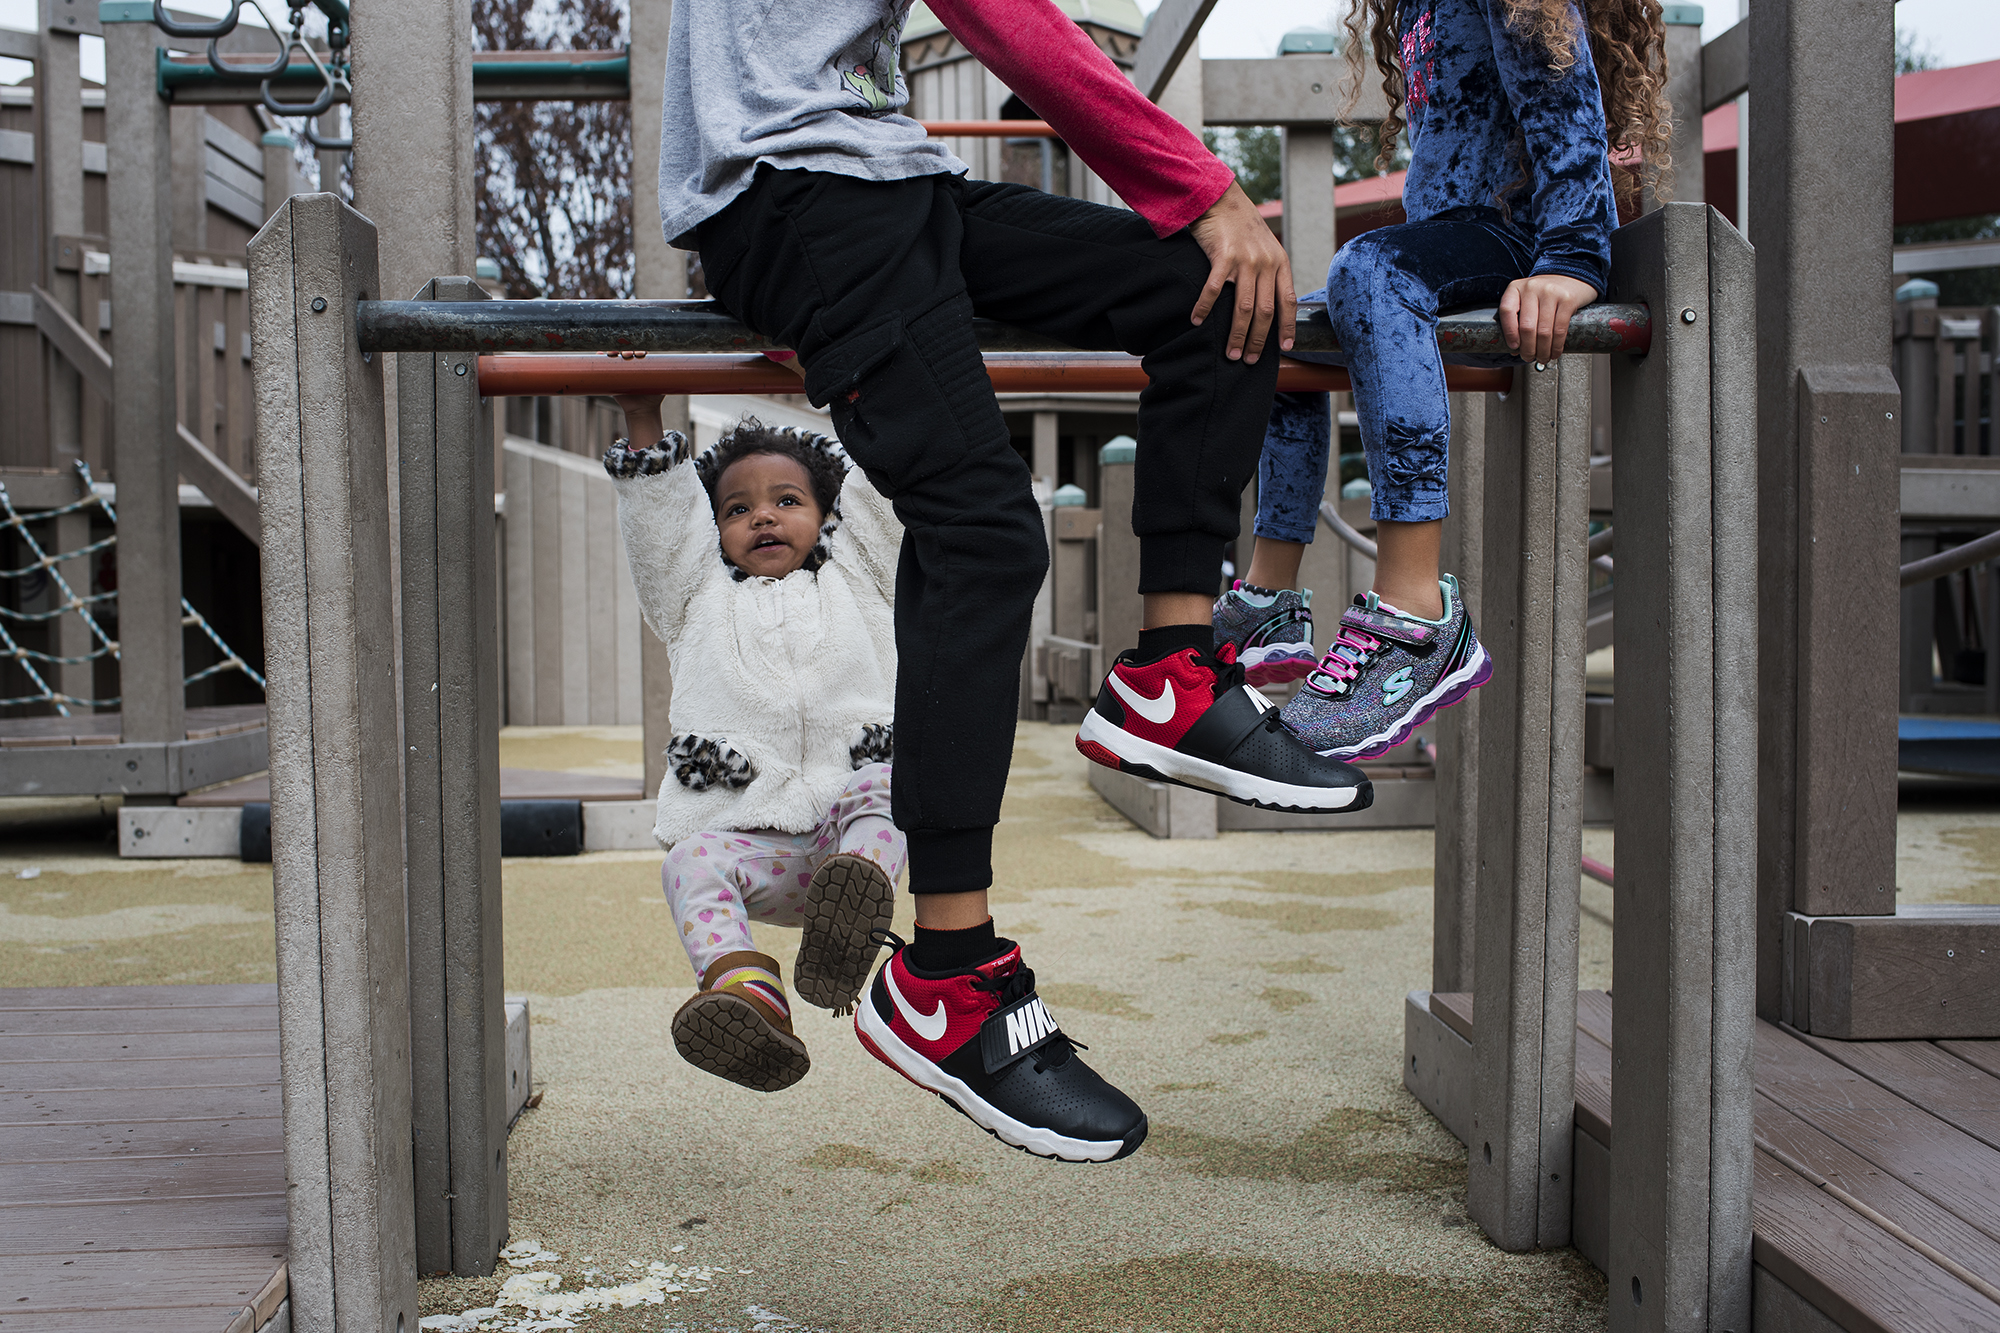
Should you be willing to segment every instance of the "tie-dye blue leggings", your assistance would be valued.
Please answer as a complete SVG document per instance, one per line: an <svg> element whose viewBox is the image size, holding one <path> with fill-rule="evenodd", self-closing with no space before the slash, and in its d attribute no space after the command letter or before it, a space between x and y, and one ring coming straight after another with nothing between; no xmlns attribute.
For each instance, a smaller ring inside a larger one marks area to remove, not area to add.
<svg viewBox="0 0 2000 1333"><path fill-rule="evenodd" d="M1379 521L1428 521L1446 517L1450 409L1435 330L1439 312L1496 303L1510 282L1529 274L1532 244L1491 208L1461 208L1428 219L1370 230L1341 247L1330 267L1327 288L1302 300L1323 299L1343 351L1310 358L1349 367L1372 491L1371 515ZM1257 535L1292 542L1312 542L1329 461L1331 418L1326 394L1279 394L1272 410L1259 467ZM1497 365L1517 363L1510 357L1452 356L1455 364Z"/></svg>

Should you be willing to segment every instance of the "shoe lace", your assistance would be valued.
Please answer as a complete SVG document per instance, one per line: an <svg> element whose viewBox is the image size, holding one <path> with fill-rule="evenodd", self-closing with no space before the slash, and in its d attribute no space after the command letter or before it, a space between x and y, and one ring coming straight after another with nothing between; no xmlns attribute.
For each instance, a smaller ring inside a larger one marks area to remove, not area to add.
<svg viewBox="0 0 2000 1333"><path fill-rule="evenodd" d="M1381 640L1357 628L1343 623L1335 640L1304 684L1320 693L1337 696L1346 692L1383 647Z"/></svg>
<svg viewBox="0 0 2000 1333"><path fill-rule="evenodd" d="M1204 653L1198 652L1193 660L1196 665L1210 670L1215 676L1214 697L1220 699L1231 690L1244 684L1246 680L1245 667L1232 656L1226 658L1214 649Z"/></svg>
<svg viewBox="0 0 2000 1333"><path fill-rule="evenodd" d="M1035 991L1034 971L1024 965L1003 977L988 978L975 976L969 980L974 989L996 994L997 1008L1003 1009ZM1035 1072L1039 1074L1050 1068L1059 1068L1067 1062L1076 1049L1089 1049L1085 1044L1070 1037L1059 1028L1051 1039L1032 1053Z"/></svg>

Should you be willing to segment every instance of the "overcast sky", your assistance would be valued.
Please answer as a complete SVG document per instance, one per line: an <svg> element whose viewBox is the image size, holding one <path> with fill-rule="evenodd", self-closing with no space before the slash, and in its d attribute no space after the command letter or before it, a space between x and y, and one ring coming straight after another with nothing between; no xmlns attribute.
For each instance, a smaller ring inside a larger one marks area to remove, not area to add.
<svg viewBox="0 0 2000 1333"><path fill-rule="evenodd" d="M1204 28L1200 49L1209 58L1255 58L1275 55L1279 38L1290 29L1305 26L1332 27L1337 6L1327 0L1219 0ZM1897 5L1898 32L1911 33L1946 66L2000 59L2000 4L1993 0L1901 0ZM1736 0L1721 5L1709 4L1704 7L1703 39L1711 38L1737 22ZM1136 0L1142 10L1151 13L1160 0Z"/></svg>
<svg viewBox="0 0 2000 1333"><path fill-rule="evenodd" d="M2000 4L1993 0L1900 0L1896 7L1899 33L1914 36L1920 50L1927 49L1942 65L1958 65L2000 59ZM1332 26L1337 6L1329 0L1220 0L1204 28L1200 49L1209 58L1255 58L1275 55L1277 43L1285 32L1301 26ZM0 0L0 26L32 30L35 24L36 0ZM1705 6L1704 38L1710 38L1733 25L1737 18L1736 0ZM83 72L86 78L102 80L102 47L96 39L84 39ZM27 63L0 58L0 83L18 82L32 71ZM178 0L175 7L203 13L226 13L227 0ZM1136 0L1144 11L1151 12L1160 0ZM242 13L255 24L255 10L246 5Z"/></svg>

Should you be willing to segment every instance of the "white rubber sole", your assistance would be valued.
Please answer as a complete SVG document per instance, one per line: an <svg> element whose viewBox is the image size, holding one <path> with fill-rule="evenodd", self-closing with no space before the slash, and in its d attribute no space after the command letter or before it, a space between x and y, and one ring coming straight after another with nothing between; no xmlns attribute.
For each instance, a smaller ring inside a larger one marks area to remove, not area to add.
<svg viewBox="0 0 2000 1333"><path fill-rule="evenodd" d="M1266 808L1299 811L1339 811L1353 804L1359 796L1359 786L1333 787L1310 787L1276 782L1181 753L1145 740L1111 723L1093 708L1087 712L1079 730L1079 739L1098 745L1116 755L1122 762L1144 768L1167 780L1216 793L1240 802Z"/></svg>
<svg viewBox="0 0 2000 1333"><path fill-rule="evenodd" d="M1072 1161L1104 1162L1115 1159L1125 1148L1124 1140L1094 1141L1076 1139L1022 1123L991 1106L964 1084L907 1046L880 1017L869 997L863 996L856 1009L856 1027L872 1050L918 1086L949 1099L968 1118L1006 1144L1043 1157Z"/></svg>
<svg viewBox="0 0 2000 1333"><path fill-rule="evenodd" d="M1475 644L1475 655L1457 671L1450 673L1401 715L1389 728L1354 744L1317 752L1323 756L1351 762L1357 757L1384 750L1400 743L1427 715L1453 703L1477 683L1482 672L1488 668L1491 659L1482 644Z"/></svg>

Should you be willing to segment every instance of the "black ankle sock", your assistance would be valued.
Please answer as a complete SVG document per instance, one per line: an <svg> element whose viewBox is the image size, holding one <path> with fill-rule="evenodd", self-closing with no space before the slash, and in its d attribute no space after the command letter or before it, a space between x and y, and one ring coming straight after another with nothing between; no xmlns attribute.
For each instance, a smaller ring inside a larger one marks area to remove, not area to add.
<svg viewBox="0 0 2000 1333"><path fill-rule="evenodd" d="M915 937L905 960L919 971L930 973L948 973L964 971L997 956L1002 950L991 917L979 925L956 930L933 929L915 926Z"/></svg>
<svg viewBox="0 0 2000 1333"><path fill-rule="evenodd" d="M1166 626L1140 630L1138 643L1130 656L1134 664L1145 664L1158 661L1170 655L1192 647L1206 653L1214 649L1214 631L1211 624L1198 624Z"/></svg>

